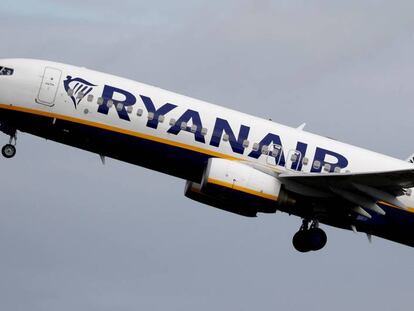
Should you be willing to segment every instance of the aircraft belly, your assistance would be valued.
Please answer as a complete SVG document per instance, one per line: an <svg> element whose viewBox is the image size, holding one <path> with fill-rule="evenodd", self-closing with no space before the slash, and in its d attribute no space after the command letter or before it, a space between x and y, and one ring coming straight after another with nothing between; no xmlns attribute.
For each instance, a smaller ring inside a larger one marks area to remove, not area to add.
<svg viewBox="0 0 414 311"><path fill-rule="evenodd" d="M0 109L0 122L3 121L21 131L78 148L133 164L141 166L164 173L195 182L200 182L205 165L210 156L201 153L140 138L74 122L71 122L23 112Z"/></svg>
<svg viewBox="0 0 414 311"><path fill-rule="evenodd" d="M5 109L0 109L0 122L6 122L7 126L12 126L21 131L105 156L144 167L181 178L200 183L207 161L212 156L205 154L132 136L79 123L55 119L51 117L36 115L24 112ZM386 212L386 216L376 215L371 219L359 219L356 226L358 231L365 232L410 246L414 246L414 214L400 209L387 206L381 206ZM350 230L350 224L346 214L340 213L329 213L320 219L321 222L332 226ZM306 199L298 206L278 206L279 210L301 217L309 217L308 213L310 201Z"/></svg>

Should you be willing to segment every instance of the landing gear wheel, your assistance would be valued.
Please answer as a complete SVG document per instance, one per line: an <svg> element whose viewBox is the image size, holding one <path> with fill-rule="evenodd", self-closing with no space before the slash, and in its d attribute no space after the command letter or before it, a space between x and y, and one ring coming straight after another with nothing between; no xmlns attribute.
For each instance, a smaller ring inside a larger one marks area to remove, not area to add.
<svg viewBox="0 0 414 311"><path fill-rule="evenodd" d="M311 247L308 242L308 231L306 230L301 230L295 233L292 241L294 248L298 251L303 253L308 252L311 250L312 250Z"/></svg>
<svg viewBox="0 0 414 311"><path fill-rule="evenodd" d="M10 144L6 144L2 149L2 155L6 158L10 158L14 157L16 153L16 149L14 145Z"/></svg>
<svg viewBox="0 0 414 311"><path fill-rule="evenodd" d="M317 251L321 249L326 245L327 241L327 236L325 232L321 229L316 227L314 228L310 228L308 232L307 231L309 243L309 245L312 251Z"/></svg>
<svg viewBox="0 0 414 311"><path fill-rule="evenodd" d="M319 228L319 224L317 220L313 221L309 229L309 220L304 219L302 225L300 229L294 236L292 241L294 248L298 251L302 253L312 251L317 251L321 249L326 245L327 241L327 235L323 230Z"/></svg>

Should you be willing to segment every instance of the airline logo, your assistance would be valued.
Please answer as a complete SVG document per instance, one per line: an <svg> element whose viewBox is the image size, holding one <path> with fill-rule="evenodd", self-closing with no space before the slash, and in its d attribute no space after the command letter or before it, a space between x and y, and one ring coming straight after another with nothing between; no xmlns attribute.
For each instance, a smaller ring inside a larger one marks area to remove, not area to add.
<svg viewBox="0 0 414 311"><path fill-rule="evenodd" d="M74 105L75 109L76 109L79 104L83 99L85 97L91 92L96 85L93 84L81 78L72 78L71 76L67 76L65 81L63 81L65 90L69 95L69 90L73 90L70 95L70 97Z"/></svg>
<svg viewBox="0 0 414 311"><path fill-rule="evenodd" d="M198 111L191 109L186 109L181 115L167 131L170 134L178 135L182 132L188 132L194 136L194 140L197 142L219 148L221 144L225 143L229 144L233 152L237 154L243 155L248 147L244 143L249 140L250 127L242 123L238 129L232 127L227 119L216 117L210 140L207 142L207 136L202 133L203 125L202 117ZM129 106L134 106L138 100L153 117L147 120L146 126L153 129L158 129L160 116L167 116L170 112L178 107L175 103L165 103L157 107L150 97L140 94L137 96L126 90L108 85L104 85L101 97L104 101L98 107L98 113L108 115L110 109L115 109L120 119L130 122L130 115L127 110ZM300 171L303 165L302 160L305 157L308 150L308 145L306 142L298 141L295 149L301 155L287 161L284 151L281 137L276 133L269 132L265 134L260 141L257 141L258 148L254 148L246 156L256 159L263 156L272 157L275 165L285 166L289 161L289 168ZM343 169L348 166L348 161L346 157L334 151L318 147L317 146L312 163L318 163L318 165L312 165L311 172L320 172L324 169L333 172L338 168ZM96 85L80 78L74 78L68 76L64 83L66 92L70 87L74 91L71 97L75 107L76 108L85 96L91 92ZM273 154L268 151L264 152L263 147L267 148L275 145L280 147L281 151ZM228 138L225 142L222 138L225 133ZM108 101L112 101L116 105L107 105ZM83 96L76 96L81 92Z"/></svg>

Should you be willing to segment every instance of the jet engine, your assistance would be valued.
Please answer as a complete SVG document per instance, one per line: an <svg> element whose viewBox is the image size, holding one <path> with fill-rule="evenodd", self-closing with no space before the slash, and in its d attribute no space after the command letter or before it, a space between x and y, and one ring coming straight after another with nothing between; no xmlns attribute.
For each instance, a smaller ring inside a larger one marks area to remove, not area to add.
<svg viewBox="0 0 414 311"><path fill-rule="evenodd" d="M276 212L278 204L292 204L294 202L283 189L281 182L274 176L261 171L242 162L216 158L210 158L204 172L201 184L189 181L188 180L185 189L185 196L196 201L224 210L241 215L249 217L255 217L258 212L267 213L272 213Z"/></svg>

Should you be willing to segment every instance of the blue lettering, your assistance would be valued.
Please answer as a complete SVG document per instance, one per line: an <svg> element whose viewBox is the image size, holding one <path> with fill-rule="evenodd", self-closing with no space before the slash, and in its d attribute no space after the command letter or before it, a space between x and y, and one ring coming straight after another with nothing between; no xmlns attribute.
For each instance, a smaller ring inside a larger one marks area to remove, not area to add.
<svg viewBox="0 0 414 311"><path fill-rule="evenodd" d="M232 149L235 153L243 154L245 149L243 145L243 141L247 139L248 135L249 135L250 127L243 125L240 126L239 134L237 140L232 129L229 124L226 120L220 118L216 118L216 121L210 143L211 146L219 147L223 132L227 134L229 138L229 142Z"/></svg>
<svg viewBox="0 0 414 311"><path fill-rule="evenodd" d="M301 156L297 158L297 160L291 164L291 169L295 169L299 171L303 170L302 169L303 163L302 161L306 154L307 149L308 145L307 144L302 142L298 142L296 148L296 150L300 152Z"/></svg>
<svg viewBox="0 0 414 311"><path fill-rule="evenodd" d="M103 91L102 97L104 102L100 105L99 104L98 112L107 115L109 111L109 108L107 104L108 100L112 100L117 111L119 117L124 120L130 121L128 114L125 107L134 105L136 103L136 99L134 95L124 90L117 88L111 86L105 85ZM123 95L126 99L124 101L114 100L113 97L115 93ZM117 108L117 104L122 104L120 109Z"/></svg>
<svg viewBox="0 0 414 311"><path fill-rule="evenodd" d="M342 155L332 151L317 147L316 149L314 161L319 161L321 164L319 168L315 168L313 165L311 172L317 172L315 173L321 172L325 164L329 164L330 166L330 172L334 172L335 168L338 167L342 169L348 166L348 160L343 156ZM337 162L330 162L326 161L326 155L336 158Z"/></svg>
<svg viewBox="0 0 414 311"><path fill-rule="evenodd" d="M202 125L201 119L199 113L196 111L188 109L176 122L167 132L173 134L178 135L178 133L182 130L194 133L195 139L197 141L203 143L205 143L205 139L201 132L203 126ZM187 125L185 129L181 129L181 125L183 122ZM192 121L192 126L188 126L188 124L191 119ZM194 125L195 126L195 130L193 130Z"/></svg>
<svg viewBox="0 0 414 311"><path fill-rule="evenodd" d="M261 148L264 146L275 145L282 146L281 140L279 136L275 134L271 133L269 133L260 141L259 145L259 149L255 151L254 149L248 156L253 158L258 159L262 154ZM277 163L281 166L285 166L285 159L283 151L283 149L281 149L276 156L277 158L276 164Z"/></svg>
<svg viewBox="0 0 414 311"><path fill-rule="evenodd" d="M148 112L149 113L153 113L154 115L153 119L148 121L146 125L146 126L154 129L158 129L157 128L159 121L159 117L160 115L164 115L171 111L172 110L177 107L176 105L169 103L166 104L157 109L156 110L155 106L152 101L151 98L141 95L140 96Z"/></svg>

